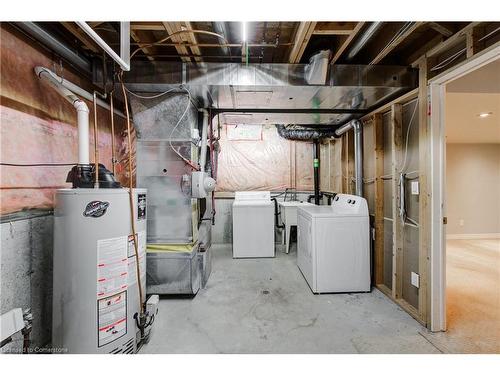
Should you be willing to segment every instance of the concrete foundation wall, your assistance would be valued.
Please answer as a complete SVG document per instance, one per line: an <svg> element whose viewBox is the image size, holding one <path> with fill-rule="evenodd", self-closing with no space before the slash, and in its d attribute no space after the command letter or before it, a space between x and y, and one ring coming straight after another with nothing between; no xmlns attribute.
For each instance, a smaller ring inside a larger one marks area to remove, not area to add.
<svg viewBox="0 0 500 375"><path fill-rule="evenodd" d="M32 341L31 347L41 347L48 344L51 338L52 292L53 216L51 212L35 212L13 215L2 220L1 227L0 268L0 315L14 308L31 308L33 316L33 330L31 336ZM16 334L13 342L3 347L1 352L16 352L22 348L22 334Z"/></svg>

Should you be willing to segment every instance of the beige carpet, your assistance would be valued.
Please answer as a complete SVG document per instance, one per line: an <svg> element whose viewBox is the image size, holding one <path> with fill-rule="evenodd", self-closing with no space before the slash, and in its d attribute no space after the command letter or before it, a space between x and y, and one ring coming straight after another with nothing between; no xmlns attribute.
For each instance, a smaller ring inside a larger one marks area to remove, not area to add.
<svg viewBox="0 0 500 375"><path fill-rule="evenodd" d="M447 240L447 247L447 331L442 333L427 334L426 337L437 347L445 353L500 353L500 240L496 239L488 240Z"/></svg>

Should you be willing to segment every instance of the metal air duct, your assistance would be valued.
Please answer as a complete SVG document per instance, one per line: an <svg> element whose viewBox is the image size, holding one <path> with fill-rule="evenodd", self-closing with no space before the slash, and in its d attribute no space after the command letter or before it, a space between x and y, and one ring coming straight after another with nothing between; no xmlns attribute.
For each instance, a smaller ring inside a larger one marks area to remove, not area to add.
<svg viewBox="0 0 500 375"><path fill-rule="evenodd" d="M335 136L340 136L354 128L354 142L355 164L355 193L359 196L363 196L363 158L362 135L362 123L358 120L353 120L348 123L342 126L335 131Z"/></svg>
<svg viewBox="0 0 500 375"><path fill-rule="evenodd" d="M73 65L89 75L92 73L92 65L90 61L73 50L68 47L52 35L33 22L19 22L13 24L18 28L66 60Z"/></svg>

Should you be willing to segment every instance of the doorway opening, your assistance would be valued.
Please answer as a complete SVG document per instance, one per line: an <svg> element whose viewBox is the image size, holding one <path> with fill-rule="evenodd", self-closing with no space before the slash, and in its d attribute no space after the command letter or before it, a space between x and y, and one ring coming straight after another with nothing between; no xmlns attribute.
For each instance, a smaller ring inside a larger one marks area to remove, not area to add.
<svg viewBox="0 0 500 375"><path fill-rule="evenodd" d="M444 289L444 315L446 332L435 336L441 346L454 353L500 353L499 339L500 325L500 236L500 142L500 59L496 59L444 85L442 112L444 131L442 162L443 215L445 219L443 227L443 246L445 278Z"/></svg>

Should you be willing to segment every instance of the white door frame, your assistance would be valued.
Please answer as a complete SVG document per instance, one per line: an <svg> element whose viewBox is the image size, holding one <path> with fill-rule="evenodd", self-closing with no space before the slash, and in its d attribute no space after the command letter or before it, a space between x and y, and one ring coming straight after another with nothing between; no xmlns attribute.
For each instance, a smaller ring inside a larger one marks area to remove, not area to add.
<svg viewBox="0 0 500 375"><path fill-rule="evenodd" d="M445 164L446 160L445 147L445 106L446 84L500 58L500 42L477 54L451 69L429 80L428 85L428 92L431 111L429 121L430 119L431 177L431 248L430 271L430 331L446 331L446 234L442 219L446 216L445 197L445 177L446 169Z"/></svg>

